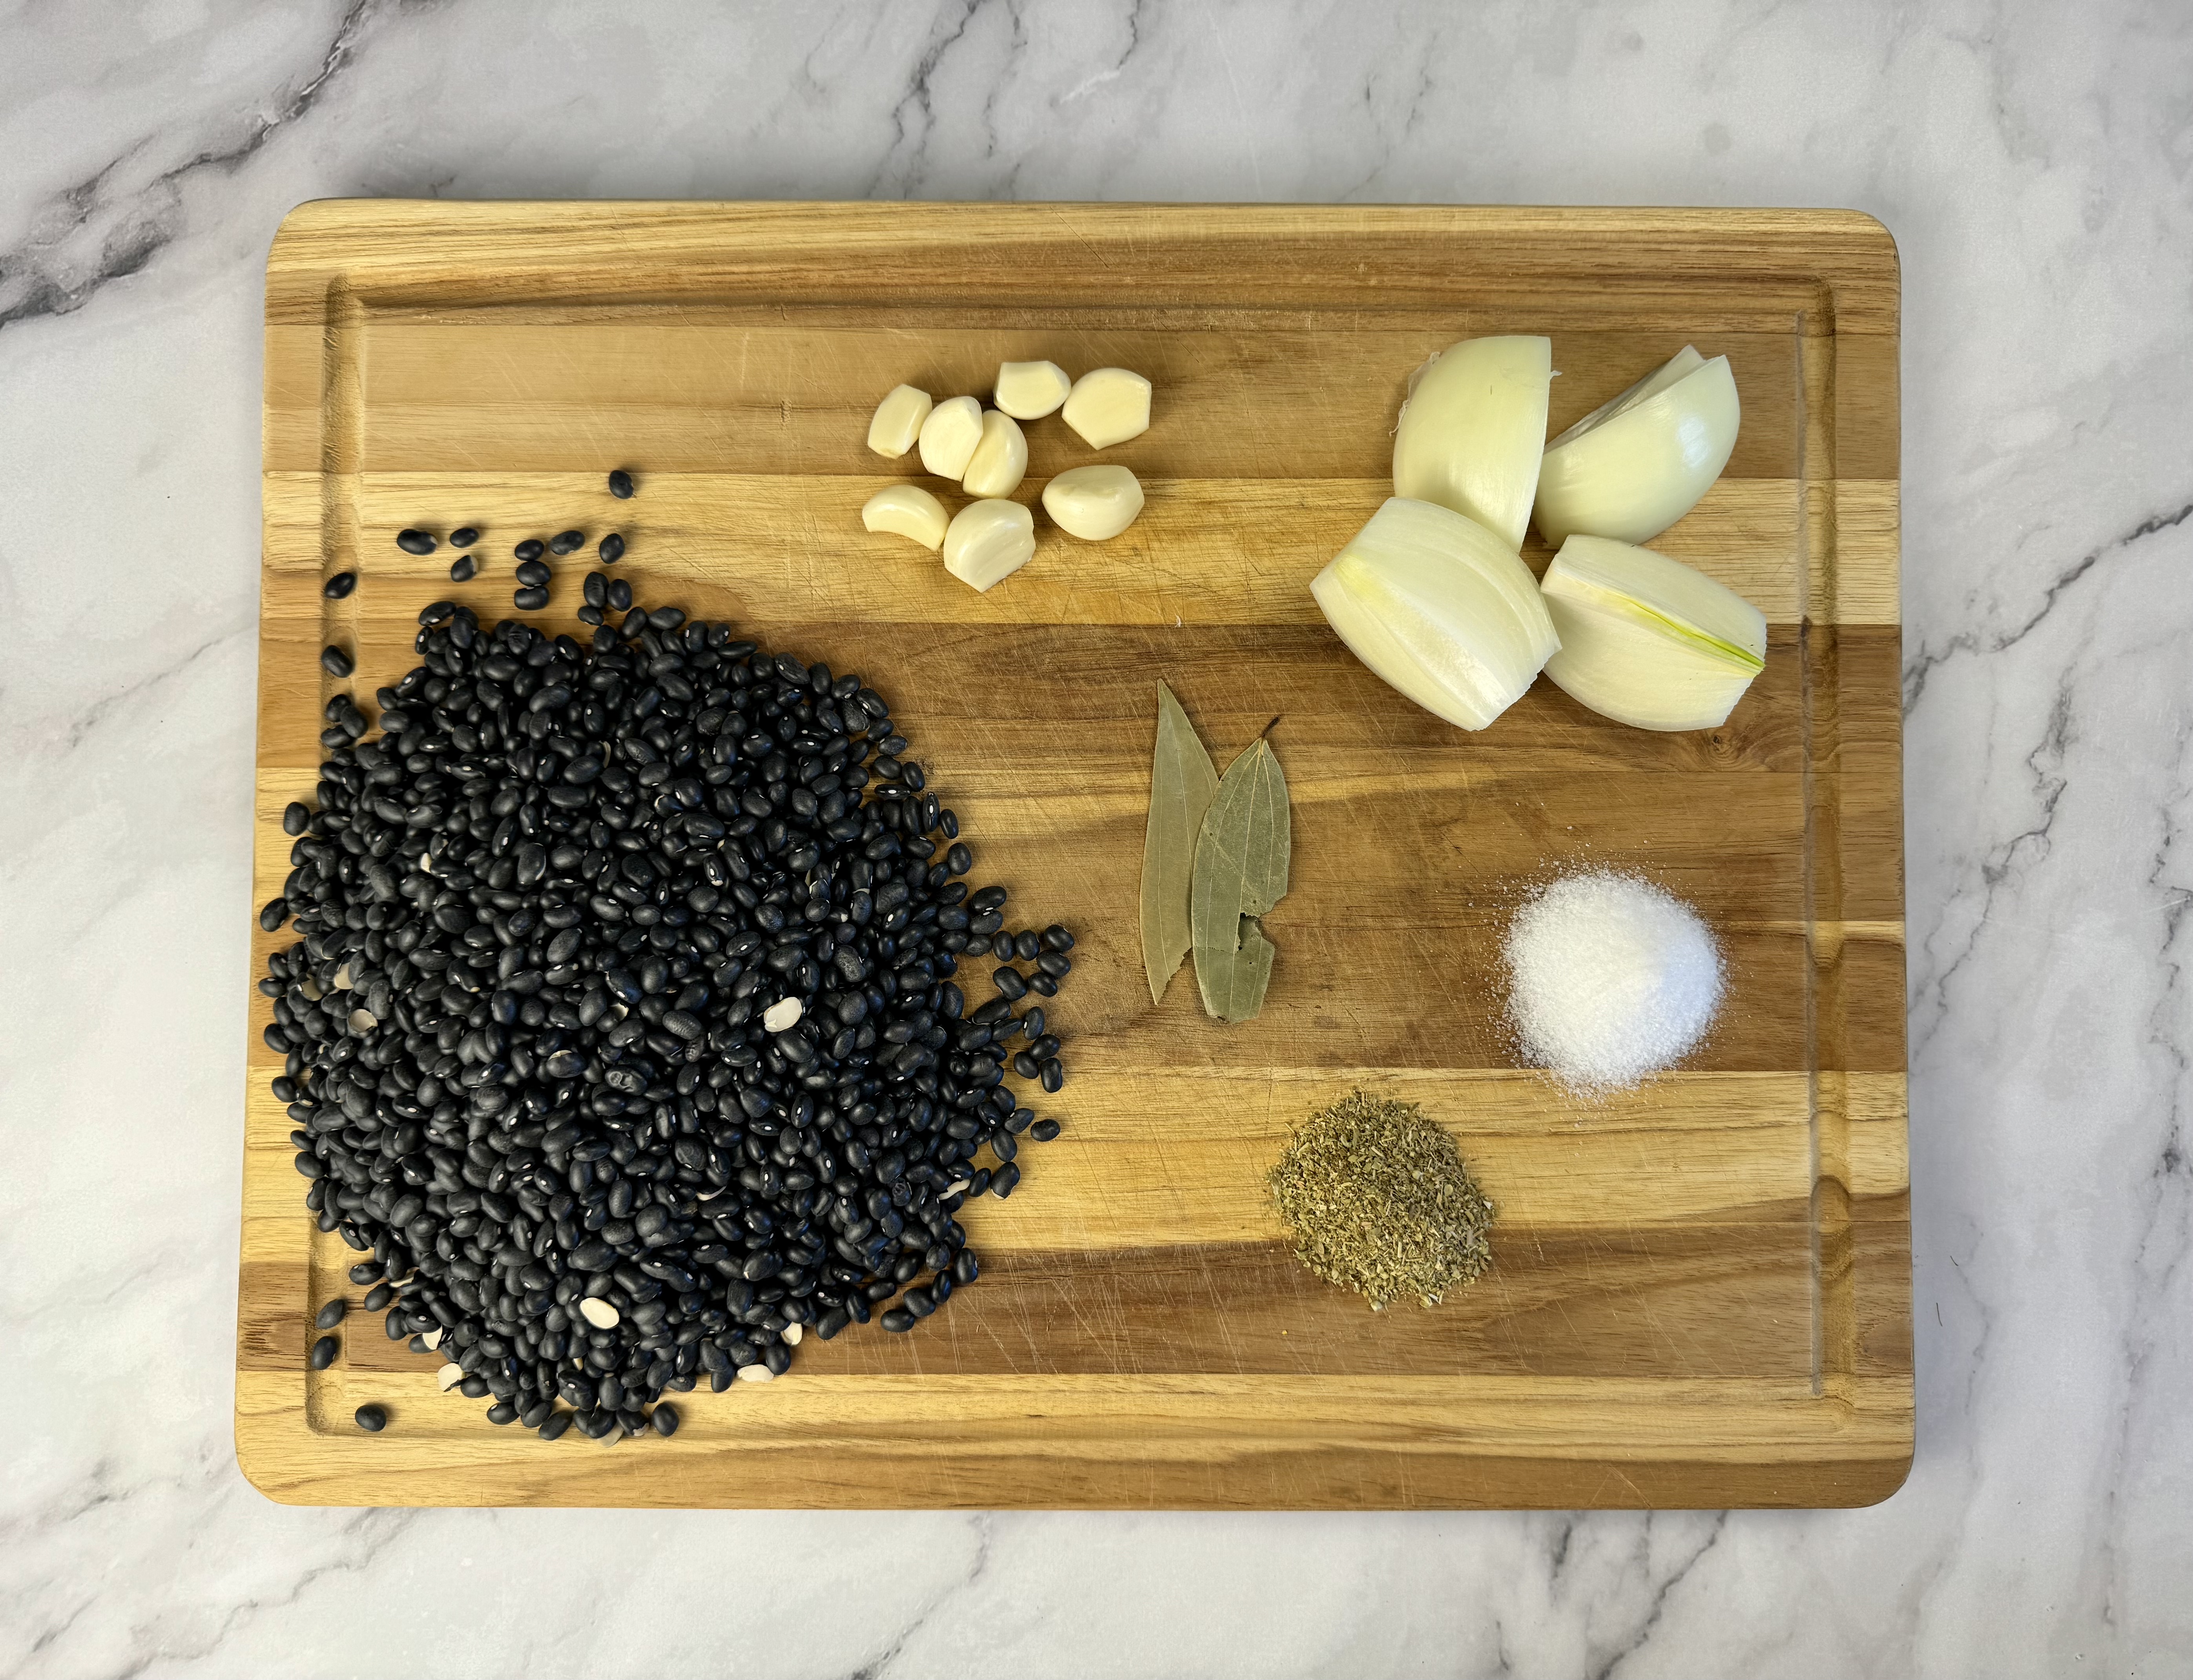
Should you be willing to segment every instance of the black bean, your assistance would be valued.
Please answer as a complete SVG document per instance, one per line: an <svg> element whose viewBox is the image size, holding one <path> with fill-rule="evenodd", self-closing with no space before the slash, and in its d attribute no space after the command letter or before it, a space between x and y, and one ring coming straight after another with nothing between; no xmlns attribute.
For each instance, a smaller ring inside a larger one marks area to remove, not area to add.
<svg viewBox="0 0 2193 1680"><path fill-rule="evenodd" d="M484 1378L475 1373L467 1376L459 1383L458 1390L468 1398L478 1398L484 1396L490 1390L490 1385Z"/></svg>
<svg viewBox="0 0 2193 1680"><path fill-rule="evenodd" d="M351 676L355 668L354 660L350 653L337 645L330 644L324 647L318 661L323 669L329 674L340 679Z"/></svg>
<svg viewBox="0 0 2193 1680"><path fill-rule="evenodd" d="M1056 1093L1064 1083L1064 1073L1062 1062L1056 1056L1041 1062L1039 1072L1039 1081L1043 1090L1049 1093Z"/></svg>
<svg viewBox="0 0 2193 1680"><path fill-rule="evenodd" d="M342 1322L347 1310L347 1303L341 1298L335 1298L328 1301L315 1316L315 1327L322 1330L333 1329Z"/></svg>
<svg viewBox="0 0 2193 1680"><path fill-rule="evenodd" d="M409 1326L405 1322L404 1312L400 1309L388 1311L384 1317L384 1329L387 1339L391 1341L403 1341L409 1333Z"/></svg>
<svg viewBox="0 0 2193 1680"><path fill-rule="evenodd" d="M340 600L351 595L358 584L358 574L353 571L346 570L330 576L324 583L323 593L327 599Z"/></svg>
<svg viewBox="0 0 2193 1680"><path fill-rule="evenodd" d="M902 1333L912 1329L917 1320L915 1314L902 1306L890 1308L883 1312L879 1322L885 1331Z"/></svg>
<svg viewBox="0 0 2193 1680"><path fill-rule="evenodd" d="M1057 1138L1061 1129L1060 1122L1054 1119L1046 1118L1034 1123L1028 1130L1028 1135L1039 1142L1047 1142Z"/></svg>
<svg viewBox="0 0 2193 1680"><path fill-rule="evenodd" d="M546 607L549 599L549 591L544 587L519 588L512 593L512 605L520 611L538 611Z"/></svg>
<svg viewBox="0 0 2193 1680"><path fill-rule="evenodd" d="M437 540L431 533L416 528L405 528L398 532L395 539L397 546L405 553L418 556L432 554L438 547Z"/></svg>
<svg viewBox="0 0 2193 1680"><path fill-rule="evenodd" d="M450 565L448 574L454 583L468 582L477 576L478 566L477 557L470 553L465 553L458 556Z"/></svg>
<svg viewBox="0 0 2193 1680"><path fill-rule="evenodd" d="M1002 961L1011 961L1015 955L1014 943L1011 933L1000 931L996 933L991 941L989 949L992 956Z"/></svg>
<svg viewBox="0 0 2193 1680"><path fill-rule="evenodd" d="M1020 1180L1021 1170L1016 1162L1009 1162L1000 1167L992 1178L989 1188L993 1195L1002 1200L1008 1197Z"/></svg>
<svg viewBox="0 0 2193 1680"><path fill-rule="evenodd" d="M608 477L608 489L612 496L621 499L629 499L634 495L634 483L632 474L626 469L612 469Z"/></svg>
<svg viewBox="0 0 2193 1680"><path fill-rule="evenodd" d="M952 845L946 854L945 866L948 873L955 876L966 874L973 866L973 857L971 849L962 843Z"/></svg>
<svg viewBox="0 0 2193 1680"><path fill-rule="evenodd" d="M520 562L539 560L547 551L546 544L538 539L530 538L522 541L515 545L512 551L514 558Z"/></svg>
<svg viewBox="0 0 2193 1680"><path fill-rule="evenodd" d="M388 1415L385 1408L376 1403L368 1403L358 1408L354 1415L354 1421L358 1428L368 1432L379 1432L385 1428L388 1420Z"/></svg>
<svg viewBox="0 0 2193 1680"><path fill-rule="evenodd" d="M598 556L603 565L614 565L622 558L626 551L626 541L620 532L609 532L601 538L598 546Z"/></svg>
<svg viewBox="0 0 2193 1680"><path fill-rule="evenodd" d="M1058 989L1058 979L1052 975L1039 970L1028 977L1027 983L1029 990L1041 996L1047 997L1056 996Z"/></svg>
<svg viewBox="0 0 2193 1680"><path fill-rule="evenodd" d="M553 573L545 561L530 560L519 564L515 571L515 576L520 585L530 588L546 585L552 580Z"/></svg>
<svg viewBox="0 0 2193 1680"><path fill-rule="evenodd" d="M608 605L610 610L621 613L628 611L633 606L633 594L630 580L620 578L611 581L608 589Z"/></svg>
<svg viewBox="0 0 2193 1680"><path fill-rule="evenodd" d="M994 971L992 978L998 992L1007 1001L1016 1001L1026 995L1028 989L1027 982L1018 971L1010 966L1002 966Z"/></svg>
<svg viewBox="0 0 2193 1680"><path fill-rule="evenodd" d="M605 576L598 571L590 571L585 578L583 587L583 599L588 606L599 610L607 605L608 581Z"/></svg>
<svg viewBox="0 0 2193 1680"><path fill-rule="evenodd" d="M1033 961L1037 958L1041 949L1039 937L1033 931L1022 930L1014 936L1014 955L1021 961Z"/></svg>
<svg viewBox="0 0 2193 1680"><path fill-rule="evenodd" d="M1051 950L1044 950L1036 958L1037 966L1042 972L1056 979L1062 979L1072 969L1072 960L1062 953Z"/></svg>
<svg viewBox="0 0 2193 1680"><path fill-rule="evenodd" d="M550 552L558 556L568 555L584 545L585 538L583 531L575 529L568 529L553 536L547 545Z"/></svg>
<svg viewBox="0 0 2193 1680"><path fill-rule="evenodd" d="M1041 943L1045 949L1061 953L1070 951L1075 945L1074 936L1062 925L1054 923L1044 929L1040 936Z"/></svg>
<svg viewBox="0 0 2193 1680"><path fill-rule="evenodd" d="M552 1442L560 1438L570 1427L575 1413L570 1411L557 1410L553 1412L539 1427L537 1432L541 1439Z"/></svg>
<svg viewBox="0 0 2193 1680"><path fill-rule="evenodd" d="M649 1420L656 1433L667 1438L675 1434L680 1421L679 1413L675 1407L666 1402L655 1405Z"/></svg>
<svg viewBox="0 0 2193 1680"><path fill-rule="evenodd" d="M289 910L286 899L278 897L268 901L262 908L259 915L259 924L263 931L272 932L278 931L288 919Z"/></svg>
<svg viewBox="0 0 2193 1680"><path fill-rule="evenodd" d="M1012 1058L1011 1066L1014 1073L1025 1079L1036 1079L1039 1077L1040 1069L1038 1058L1026 1050L1016 1054Z"/></svg>
<svg viewBox="0 0 2193 1680"><path fill-rule="evenodd" d="M336 1357L340 1346L339 1338L331 1335L319 1337L313 1344L308 1356L308 1367L315 1371L326 1369Z"/></svg>
<svg viewBox="0 0 2193 1680"><path fill-rule="evenodd" d="M1032 1043L1045 1036L1047 1026L1045 1010L1040 1005L1030 1007L1018 1023L1022 1032Z"/></svg>
<svg viewBox="0 0 2193 1680"><path fill-rule="evenodd" d="M348 1275L350 1282L356 1286L369 1286L384 1276L384 1269L378 1261L366 1261L351 1266Z"/></svg>
<svg viewBox="0 0 2193 1680"><path fill-rule="evenodd" d="M487 1410L485 1416L490 1423L498 1425L505 1425L517 1421L519 1409L509 1401L500 1401Z"/></svg>
<svg viewBox="0 0 2193 1680"><path fill-rule="evenodd" d="M312 813L310 808L301 801L292 801L285 806L281 824L285 834L293 836L301 835L311 825Z"/></svg>
<svg viewBox="0 0 2193 1680"><path fill-rule="evenodd" d="M363 1300L363 1310L370 1312L383 1311L394 1298L395 1292L392 1285L384 1280L369 1291Z"/></svg>
<svg viewBox="0 0 2193 1680"><path fill-rule="evenodd" d="M438 626L455 617L458 611L456 603L446 600L438 600L421 609L418 616L418 622L423 627Z"/></svg>

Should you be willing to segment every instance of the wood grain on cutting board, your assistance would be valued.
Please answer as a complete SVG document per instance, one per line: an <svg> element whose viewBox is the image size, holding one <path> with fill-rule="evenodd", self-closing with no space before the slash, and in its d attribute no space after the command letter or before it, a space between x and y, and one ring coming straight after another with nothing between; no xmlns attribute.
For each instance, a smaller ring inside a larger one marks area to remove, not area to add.
<svg viewBox="0 0 2193 1680"><path fill-rule="evenodd" d="M1896 255L1877 223L1846 213L1252 207L421 204L334 201L293 213L269 260L256 906L289 870L280 809L315 784L325 641L355 648L359 703L409 666L418 607L440 596L507 615L512 542L570 526L625 532L634 589L877 686L1019 926L1063 920L1080 939L1053 1018L1068 1044L1057 1141L1023 1146L1022 1188L963 1212L984 1276L908 1336L867 1327L803 1346L784 1381L679 1396L679 1435L616 1447L497 1427L360 1315L334 1368L306 1372L309 1317L354 1258L305 1213L255 995L247 1101L237 1442L246 1472L274 1498L315 1503L1200 1506L1851 1505L1881 1498L1902 1480L1912 1436L1899 771ZM1543 682L1487 732L1455 731L1376 681L1323 627L1307 582L1387 494L1390 431L1409 369L1456 338L1496 331L1552 335L1557 431L1684 345L1731 357L1745 413L1728 474L1658 546L1744 592L1772 623L1767 669L1721 731L1655 736L1596 719ZM860 502L902 474L862 447L868 410L892 383L983 394L1000 359L1134 366L1157 384L1150 432L1096 457L1055 419L1029 423L1028 502L1051 473L1096 458L1134 467L1148 507L1120 539L1085 545L1039 521L1037 559L986 596L951 581L928 551L859 529ZM1592 1106L1514 1067L1499 1023L1498 938L1520 892L1572 863L1641 869L1698 907L1728 954L1732 999L1708 1044L1674 1076ZM1203 1018L1187 971L1153 1010L1141 974L1135 909L1156 679L1171 685L1222 765L1270 720L1295 801L1294 880L1267 927L1280 954L1263 1015L1231 1029ZM1499 1207L1492 1273L1437 1310L1369 1310L1295 1268L1261 1187L1292 1122L1356 1082L1417 1100L1452 1131ZM480 525L483 576L466 586L392 545L401 525ZM583 554L561 564L547 622L571 628ZM372 1437L348 1420L370 1398L392 1418ZM636 472L634 501L607 496L611 466ZM346 567L362 582L340 603L318 585Z"/></svg>

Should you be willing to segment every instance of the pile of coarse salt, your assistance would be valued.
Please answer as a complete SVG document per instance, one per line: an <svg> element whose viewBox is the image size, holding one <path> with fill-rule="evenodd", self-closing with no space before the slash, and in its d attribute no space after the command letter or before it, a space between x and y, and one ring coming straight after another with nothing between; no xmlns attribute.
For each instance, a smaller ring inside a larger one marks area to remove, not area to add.
<svg viewBox="0 0 2193 1680"><path fill-rule="evenodd" d="M1626 1088L1678 1061L1698 1042L1715 1015L1723 989L1722 965L1715 937L1692 909L1643 879L1595 869L1564 876L1537 894L1515 914L1506 940L1511 1019L1522 1057L1577 1089L1595 1094Z"/></svg>

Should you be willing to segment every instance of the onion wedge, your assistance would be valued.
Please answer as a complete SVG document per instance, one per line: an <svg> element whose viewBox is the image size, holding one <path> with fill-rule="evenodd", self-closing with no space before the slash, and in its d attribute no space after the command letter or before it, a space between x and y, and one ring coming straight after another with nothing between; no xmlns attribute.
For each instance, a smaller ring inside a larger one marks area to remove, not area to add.
<svg viewBox="0 0 2193 1680"><path fill-rule="evenodd" d="M1688 345L1665 364L1572 427L1546 446L1537 483L1534 520L1547 542L1557 546L1576 533L1641 544L1667 530L1694 507L1725 469L1741 420L1737 389L1726 356L1706 359Z"/></svg>
<svg viewBox="0 0 2193 1680"><path fill-rule="evenodd" d="M1430 502L1467 515L1514 550L1520 550L1536 492L1544 444L1551 367L1549 339L1541 336L1499 336L1463 341L1431 358L1413 374L1397 427L1392 462L1395 496Z"/></svg>
<svg viewBox="0 0 2193 1680"><path fill-rule="evenodd" d="M1634 726L1667 732L1713 728L1722 724L1764 664L1767 632L1763 615L1742 597L1692 569L1652 550L1602 538L1575 535L1566 539L1540 586L1561 645L1547 663L1546 674L1566 692L1594 712Z"/></svg>
<svg viewBox="0 0 2193 1680"><path fill-rule="evenodd" d="M1469 517L1430 502L1391 497L1312 583L1312 593L1329 623L1357 657L1389 684L1434 714L1466 730L1482 730L1524 693L1559 645L1547 608L1527 568L1510 548Z"/></svg>

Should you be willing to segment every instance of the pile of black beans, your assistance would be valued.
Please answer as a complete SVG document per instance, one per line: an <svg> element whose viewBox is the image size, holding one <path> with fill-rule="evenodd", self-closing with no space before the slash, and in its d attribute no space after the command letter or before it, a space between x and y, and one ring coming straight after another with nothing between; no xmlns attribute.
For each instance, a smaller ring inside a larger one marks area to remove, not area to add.
<svg viewBox="0 0 2193 1680"><path fill-rule="evenodd" d="M1056 1135L1005 1084L1009 1071L1054 1092L1064 1075L1043 1004L1072 966L1066 929L1007 931L1003 887L968 888L971 855L873 688L667 607L636 610L581 642L441 601L421 612L417 668L379 695L379 735L347 692L329 702L317 808L289 807L294 871L261 920L272 932L292 916L301 940L268 956L266 1042L287 1058L276 1081L318 1223L370 1257L352 1270L392 1338L455 1362L493 1421L604 1438L641 1432L664 1393L783 1373L804 1327L826 1339L856 1321L905 1332L979 1276L956 1213L966 1195L1011 1192L1021 1134ZM962 959L999 959L988 999L970 1008L954 975Z"/></svg>

